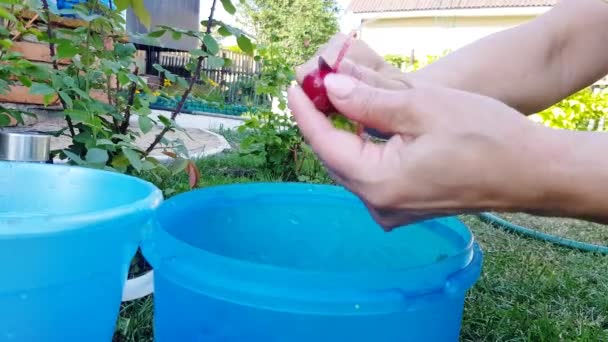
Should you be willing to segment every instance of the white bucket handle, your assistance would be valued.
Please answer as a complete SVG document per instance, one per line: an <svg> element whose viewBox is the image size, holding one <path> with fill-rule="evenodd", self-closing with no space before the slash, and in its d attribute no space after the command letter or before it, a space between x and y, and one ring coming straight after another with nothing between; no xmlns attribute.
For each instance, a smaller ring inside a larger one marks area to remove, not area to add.
<svg viewBox="0 0 608 342"><path fill-rule="evenodd" d="M127 280L123 289L122 300L123 302L130 301L142 298L153 293L154 289L153 274L153 269L135 278L129 279Z"/></svg>

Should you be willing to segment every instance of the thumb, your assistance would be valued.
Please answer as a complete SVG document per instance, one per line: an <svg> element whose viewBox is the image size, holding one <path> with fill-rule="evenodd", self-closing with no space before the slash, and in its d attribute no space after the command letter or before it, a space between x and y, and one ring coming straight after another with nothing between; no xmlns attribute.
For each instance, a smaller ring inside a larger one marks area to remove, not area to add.
<svg viewBox="0 0 608 342"><path fill-rule="evenodd" d="M339 113L365 126L392 133L414 133L418 125L417 114L413 109L411 98L415 89L408 89L392 90L372 87L350 76L339 74L328 74L325 78L325 86L330 100Z"/></svg>

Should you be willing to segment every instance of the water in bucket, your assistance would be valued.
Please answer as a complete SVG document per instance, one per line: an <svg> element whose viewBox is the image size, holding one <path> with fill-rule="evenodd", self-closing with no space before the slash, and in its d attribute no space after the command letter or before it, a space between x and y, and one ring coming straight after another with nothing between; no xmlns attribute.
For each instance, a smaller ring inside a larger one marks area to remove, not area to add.
<svg viewBox="0 0 608 342"><path fill-rule="evenodd" d="M162 193L149 183L120 174L78 167L43 164L0 162L0 311L0 341L42 341L46 342L87 341L111 341L114 331L129 266L145 230L162 199Z"/></svg>
<svg viewBox="0 0 608 342"><path fill-rule="evenodd" d="M480 274L482 255L469 229L454 217L431 220L386 233L375 223L362 203L354 195L341 188L328 185L282 184L246 184L212 187L181 194L166 201L158 211L158 224L144 240L143 252L155 270L155 317L154 328L156 341L261 341L270 342L347 341L351 342L426 341L458 341L466 291L477 281Z"/></svg>

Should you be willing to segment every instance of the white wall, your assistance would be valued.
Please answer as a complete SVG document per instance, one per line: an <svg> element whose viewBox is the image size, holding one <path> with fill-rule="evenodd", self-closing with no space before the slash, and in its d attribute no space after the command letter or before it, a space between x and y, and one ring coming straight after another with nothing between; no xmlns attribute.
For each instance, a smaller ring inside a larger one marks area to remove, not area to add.
<svg viewBox="0 0 608 342"><path fill-rule="evenodd" d="M377 19L363 22L361 29L361 38L377 52L382 55L391 54L410 55L413 49L417 57L422 57L426 55L438 55L447 49L454 50L493 33L507 29L523 23L534 18L533 16L489 17L472 17L437 17L413 18Z"/></svg>
<svg viewBox="0 0 608 342"><path fill-rule="evenodd" d="M244 120L243 118L218 115L208 115L200 114L196 115L181 113L176 117L176 123L183 128L195 128L205 130L234 129L244 124ZM160 114L166 117L172 116L170 111L153 110L149 117L157 121ZM137 115L133 115L130 120L136 125L138 119Z"/></svg>

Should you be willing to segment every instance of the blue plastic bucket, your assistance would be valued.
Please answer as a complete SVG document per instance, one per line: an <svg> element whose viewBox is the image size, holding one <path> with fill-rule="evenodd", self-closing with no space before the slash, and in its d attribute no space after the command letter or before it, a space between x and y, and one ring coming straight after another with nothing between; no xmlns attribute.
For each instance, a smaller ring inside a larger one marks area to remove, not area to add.
<svg viewBox="0 0 608 342"><path fill-rule="evenodd" d="M466 291L478 280L483 256L469 229L456 218L442 218L385 233L373 220L358 198L340 187L283 183L231 185L206 188L178 195L164 202L157 215L159 225L144 240L142 250L154 269L155 302L154 327L156 341L288 341L292 342L327 341L458 341Z"/></svg>
<svg viewBox="0 0 608 342"><path fill-rule="evenodd" d="M120 174L86 168L58 165L0 162L0 341L43 341L47 342L86 341L111 341L120 307L122 294L131 261L143 236L144 230L150 227L155 211L162 201L162 193L149 183Z"/></svg>

